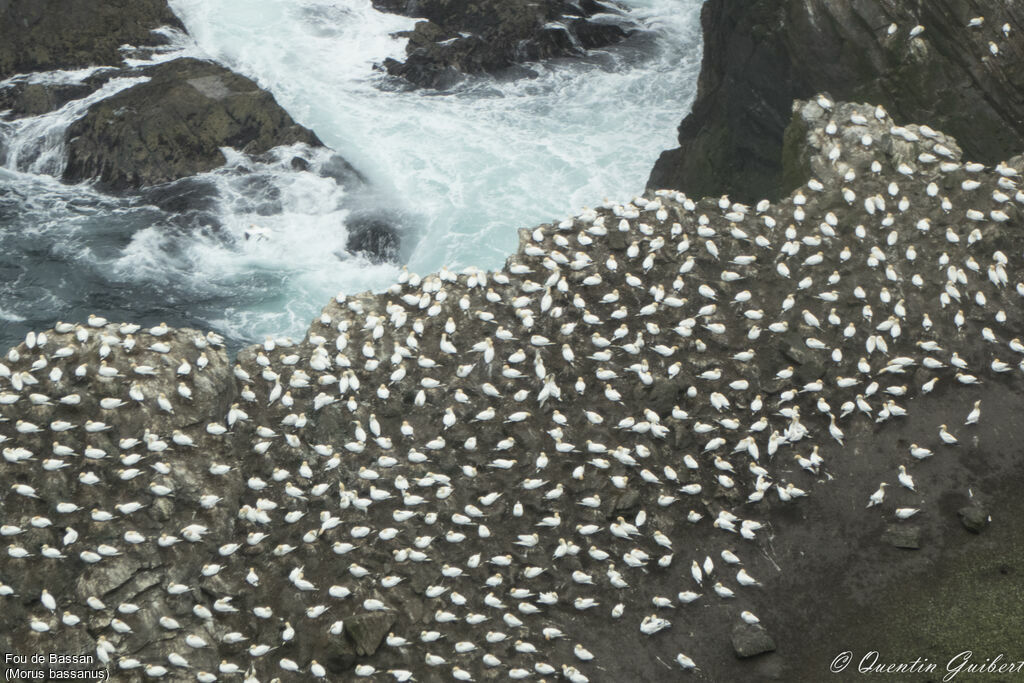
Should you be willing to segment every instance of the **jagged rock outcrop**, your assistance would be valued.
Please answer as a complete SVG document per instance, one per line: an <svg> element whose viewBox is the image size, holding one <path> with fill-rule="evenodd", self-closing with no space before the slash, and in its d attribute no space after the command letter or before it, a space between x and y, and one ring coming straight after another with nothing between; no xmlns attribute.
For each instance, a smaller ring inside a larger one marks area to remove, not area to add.
<svg viewBox="0 0 1024 683"><path fill-rule="evenodd" d="M382 66L390 73L421 87L442 88L450 86L467 74L497 73L523 63L555 57L580 55L589 49L603 47L618 42L636 28L617 5L599 0L568 1L564 0L479 0L475 2L454 2L450 0L374 0L374 6L379 10L425 19L404 35L409 39L405 61L386 59Z"/></svg>
<svg viewBox="0 0 1024 683"><path fill-rule="evenodd" d="M220 147L228 146L256 155L276 146L297 143L322 146L313 132L299 125L277 104L272 95L251 80L215 63L192 59L176 59L147 69L148 82L132 87L96 104L68 129L68 161L64 174L65 180L74 181L96 178L107 187L117 189L162 183L216 168L225 162Z"/></svg>
<svg viewBox="0 0 1024 683"><path fill-rule="evenodd" d="M42 114L56 109L70 101L84 97L95 90L96 86L90 83L74 83L62 84L17 82L0 89L0 111L7 112L8 117L17 118Z"/></svg>
<svg viewBox="0 0 1024 683"><path fill-rule="evenodd" d="M741 201L785 195L795 186L781 182L780 154L791 101L824 91L839 99L878 102L900 120L923 120L957 138L968 158L992 164L1024 144L1024 5L943 0L909 3L896 0L853 0L845 3L822 0L753 0L749 2L708 1L702 9L704 54L696 101L679 128L679 148L662 153L648 180L648 188L675 187L695 196L727 194Z"/></svg>
<svg viewBox="0 0 1024 683"><path fill-rule="evenodd" d="M1019 412L1024 408L1022 158L992 168L964 162L954 139L921 125L898 126L881 108L816 99L794 105L786 156L809 176L783 201L749 206L664 191L521 232L520 248L499 272L405 274L385 293L335 297L298 342L271 339L241 351L230 374L217 339L189 331L135 330L97 320L32 336L7 355L0 367L0 476L12 486L0 492L0 637L11 651L101 652L117 680L230 680L250 668L258 680L517 679L559 676L571 681L665 680L666 675L691 675L709 680L823 680L839 652L876 650L880 623L890 644L949 648L982 641L996 652L1017 647L1021 569ZM893 547L882 538L893 525L919 529L917 550ZM961 527L958 509L981 506L992 520L977 535ZM66 584L46 577L82 575Z"/></svg>
<svg viewBox="0 0 1024 683"><path fill-rule="evenodd" d="M219 148L230 147L257 156L276 146L304 143L314 147L323 146L313 132L297 124L268 93L251 80L215 63L194 59L177 59L146 67L129 68L123 65L121 46L143 47L157 45L164 40L151 31L164 25L184 30L164 0L126 3L115 0L73 0L56 9L50 1L33 3L17 1L0 4L0 51L0 78L18 72L108 65L80 79L73 74L58 78L28 74L10 80L0 87L0 109L7 119L40 115L91 94L112 78L147 76L149 81L122 91L92 106L68 131L67 158L63 178L72 183L96 178L105 189L124 190L164 183L218 167L225 161ZM318 170L344 184L366 184L366 178L339 156ZM393 252L398 233L392 228L390 251L372 252L372 257L385 259ZM296 156L295 168L308 167L308 162Z"/></svg>
<svg viewBox="0 0 1024 683"><path fill-rule="evenodd" d="M73 69L103 65L120 65L121 59L120 48L126 44L141 46L164 44L165 38L151 31L164 26L182 28L180 22L167 5L166 0L6 0L0 4L0 81L16 73L62 69Z"/></svg>

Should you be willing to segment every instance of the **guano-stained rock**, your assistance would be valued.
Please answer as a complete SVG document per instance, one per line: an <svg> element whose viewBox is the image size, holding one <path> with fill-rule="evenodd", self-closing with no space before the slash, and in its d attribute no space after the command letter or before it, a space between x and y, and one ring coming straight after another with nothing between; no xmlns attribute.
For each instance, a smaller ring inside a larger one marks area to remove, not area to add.
<svg viewBox="0 0 1024 683"><path fill-rule="evenodd" d="M768 660L731 655L732 633L762 622L778 650L770 663L785 680L823 679L838 643L805 637L822 623L850 649L869 646L882 623L908 648L927 634L944 645L971 636L1004 648L1013 646L1020 535L1006 520L1021 512L1018 463L1024 346L1020 165L966 163L952 139L923 125L900 125L881 109L819 98L794 104L790 151L807 156L800 187L780 202L745 205L662 191L522 232L520 248L498 272L403 274L388 291L333 298L301 340L270 339L241 351L231 368L216 335L88 321L31 335L0 364L0 545L0 630L14 651L75 649L107 658L118 681L175 676L187 661L189 678L228 680L249 669L260 679L388 680L394 671L419 678L561 676L571 680L662 680L667 665L715 680L748 680ZM964 535L954 512L971 490L997 511L985 535ZM910 554L877 542L885 528L910 520L930 542ZM650 405L645 390L675 386L677 403ZM978 423L964 424L975 400L982 406ZM947 614L954 605L966 616L951 627Z"/></svg>
<svg viewBox="0 0 1024 683"><path fill-rule="evenodd" d="M704 52L696 100L679 127L679 147L662 153L651 173L648 188L677 188L695 197L727 194L740 202L784 196L797 186L784 175L780 154L792 100L825 91L840 100L867 101L882 105L899 121L924 121L958 139L969 159L992 164L1024 146L1024 101L1018 96L1024 87L1024 8L1018 3L985 3L938 0L916 4L889 0L754 0L747 2L709 0L702 9ZM978 16L984 20L980 25L971 25Z"/></svg>

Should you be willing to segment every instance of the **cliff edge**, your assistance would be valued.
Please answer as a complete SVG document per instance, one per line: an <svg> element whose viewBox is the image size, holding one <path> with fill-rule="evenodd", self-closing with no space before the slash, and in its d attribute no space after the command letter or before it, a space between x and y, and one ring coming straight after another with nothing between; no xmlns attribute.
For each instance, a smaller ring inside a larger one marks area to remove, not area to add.
<svg viewBox="0 0 1024 683"><path fill-rule="evenodd" d="M968 641L1011 655L1020 626L1020 428L1024 375L1021 157L994 166L966 161L956 140L927 126L900 123L878 106L835 102L824 96L794 103L785 154L800 186L777 203L694 200L671 189L521 232L520 248L500 271L405 275L384 293L336 297L299 341L271 339L242 351L232 367L215 335L91 319L31 335L0 364L1 518L0 639L6 651L84 654L121 681L163 677L216 681L245 672L259 680L563 677L572 681L660 681L676 675L705 680L820 680L846 650L860 662L884 626L895 657L951 658Z"/></svg>
<svg viewBox="0 0 1024 683"><path fill-rule="evenodd" d="M753 0L749 2L707 1L702 10L704 53L695 104L679 126L679 147L662 153L650 174L648 188L676 188L695 196L727 194L741 201L783 196L795 187L782 178L781 152L791 101L825 91L839 100L877 102L902 121L926 121L956 137L968 158L992 164L1005 156L1007 150L1024 149L1024 8L1018 3L988 3L948 0L914 3L883 0L832 2L825 0Z"/></svg>

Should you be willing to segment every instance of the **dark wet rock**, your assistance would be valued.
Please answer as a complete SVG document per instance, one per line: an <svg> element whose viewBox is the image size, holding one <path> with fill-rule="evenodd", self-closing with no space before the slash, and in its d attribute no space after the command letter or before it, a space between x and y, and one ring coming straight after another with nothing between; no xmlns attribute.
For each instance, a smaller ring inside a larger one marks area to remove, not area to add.
<svg viewBox="0 0 1024 683"><path fill-rule="evenodd" d="M318 172L323 176L332 178L340 185L349 185L355 183L366 183L367 179L347 161L339 155L334 154L319 166Z"/></svg>
<svg viewBox="0 0 1024 683"><path fill-rule="evenodd" d="M68 129L68 158L62 177L71 182L96 179L104 190L124 190L157 185L214 169L225 162L220 147L230 147L249 154L254 160L272 163L278 160L266 152L277 146L298 143L323 147L315 133L299 125L258 84L215 63L192 59L177 59L146 68L123 67L121 45L130 44L145 50L165 41L150 30L162 26L184 29L163 0L124 3L120 0L72 0L56 10L51 2L4 2L0 8L0 78L7 74L4 68L21 71L108 65L77 82L61 83L42 80L49 77L19 76L0 89L0 109L10 118L39 115L86 96L114 76L147 76L150 80L97 103ZM343 184L367 184L367 179L337 154L317 167L318 172ZM195 196L194 187L182 186L186 191L180 196L173 196L180 186L163 192L163 202L172 211L191 209ZM313 163L300 152L290 164L297 170L309 170ZM278 211L273 202L269 202L258 211ZM31 48L16 48L30 38ZM212 224L207 214L198 222ZM2 40L8 32L17 38Z"/></svg>
<svg viewBox="0 0 1024 683"><path fill-rule="evenodd" d="M352 214L348 219L346 227L349 233L346 244L346 248L350 253L364 257L373 263L382 263L396 260L400 243L400 238L393 222L389 218L373 213Z"/></svg>
<svg viewBox="0 0 1024 683"><path fill-rule="evenodd" d="M162 183L216 168L225 162L220 148L226 146L254 154L262 153L273 147L301 142L314 146L322 145L315 134L294 122L269 93L260 89L253 81L214 63L191 59L177 59L145 70L151 80L123 91L97 104L68 129L69 158L64 174L66 180L77 181L95 178L105 187L118 190Z"/></svg>
<svg viewBox="0 0 1024 683"><path fill-rule="evenodd" d="M93 86L85 83L63 84L29 83L17 82L0 89L0 112L7 110L9 118L39 115L58 108L70 101L86 96L94 90Z"/></svg>
<svg viewBox="0 0 1024 683"><path fill-rule="evenodd" d="M121 47L126 44L135 46L160 45L166 40L152 31L163 26L183 28L165 0L8 0L0 3L0 79L19 73L60 69L76 69L90 66L117 65L121 62Z"/></svg>
<svg viewBox="0 0 1024 683"><path fill-rule="evenodd" d="M974 503L963 507L957 511L958 516L964 528L973 533L978 534L985 530L991 522L990 516L987 510L979 504Z"/></svg>
<svg viewBox="0 0 1024 683"><path fill-rule="evenodd" d="M909 549L919 549L921 546L921 530L918 526L902 524L895 524L887 526L882 536L882 541L895 547Z"/></svg>
<svg viewBox="0 0 1024 683"><path fill-rule="evenodd" d="M403 35L409 39L405 61L389 59L382 64L388 72L421 87L444 88L454 84L467 74L503 72L516 65L555 57L580 55L589 49L611 45L626 37L635 27L618 6L593 0L570 2L563 0L546 0L539 2L524 0L481 0L469 3L446 0L375 0L374 5L381 10L424 19Z"/></svg>
<svg viewBox="0 0 1024 683"><path fill-rule="evenodd" d="M775 643L765 628L760 624L743 624L736 625L732 632L731 640L736 657L747 658L774 651L776 647Z"/></svg>
<svg viewBox="0 0 1024 683"><path fill-rule="evenodd" d="M1024 30L1024 6L1014 3L981 4L946 0L916 4L874 0L835 3L827 0L756 0L748 2L708 1L703 8L704 55L694 108L679 127L679 148L663 152L651 173L648 188L679 188L694 196L728 194L740 202L779 197L793 187L783 183L782 143L792 101L825 90L838 99L871 101L882 105L900 121L925 121L957 138L967 158L992 164L1024 146L1024 102L1018 95L1024 87ZM984 14L983 26L968 28L969 19ZM915 25L925 26L925 31L911 39L908 34ZM1007 37L1000 28L1005 22L1013 27ZM997 56L990 53L990 42L998 46Z"/></svg>
<svg viewBox="0 0 1024 683"><path fill-rule="evenodd" d="M215 185L208 180L193 178L183 178L177 181L143 189L142 195L147 202L169 213L176 214L183 214L189 212L201 212L212 220L215 216L219 200L219 194Z"/></svg>

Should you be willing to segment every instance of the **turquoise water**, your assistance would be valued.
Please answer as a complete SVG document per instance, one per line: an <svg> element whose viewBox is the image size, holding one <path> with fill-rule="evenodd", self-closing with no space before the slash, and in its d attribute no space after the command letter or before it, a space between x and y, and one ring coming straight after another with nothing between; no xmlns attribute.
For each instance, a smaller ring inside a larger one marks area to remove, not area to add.
<svg viewBox="0 0 1024 683"><path fill-rule="evenodd" d="M64 186L50 177L60 172L60 133L78 113L72 106L47 120L0 125L5 146L35 151L35 164L8 158L0 183L0 277L0 315L5 321L0 341L10 341L59 319L84 319L87 313L215 328L238 344L271 335L301 335L312 317L335 293L384 288L395 279L399 265L376 265L345 255L346 221L361 205L383 206L401 221L403 261L420 274L448 266L498 268L517 243L516 229L560 218L609 198L625 200L640 192L658 152L675 145L675 128L692 103L700 59L699 0L634 0L625 4L647 30L620 45L579 60L557 60L536 67L537 77L503 82L477 77L446 93L397 88L373 64L404 53L404 41L391 35L412 25L411 19L375 12L367 0L171 0L193 38L176 37L177 52L213 58L249 76L268 88L289 112L363 172L375 186L372 193L289 168L287 153L259 165L229 152L229 167L180 184L180 194L202 186L202 207L180 214L152 206L154 194L110 199L84 186ZM246 240L243 233L254 223L266 229L266 240Z"/></svg>

